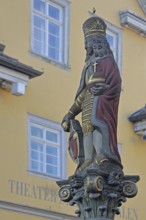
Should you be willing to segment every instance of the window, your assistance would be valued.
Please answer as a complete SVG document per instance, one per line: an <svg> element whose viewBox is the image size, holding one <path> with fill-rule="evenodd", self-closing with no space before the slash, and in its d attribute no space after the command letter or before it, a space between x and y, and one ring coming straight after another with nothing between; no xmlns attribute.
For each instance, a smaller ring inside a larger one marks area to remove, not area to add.
<svg viewBox="0 0 146 220"><path fill-rule="evenodd" d="M106 36L108 41L110 45L111 50L112 50L116 61L119 67L121 73L121 65L122 49L122 31L117 27L113 25L108 22L105 21L107 26L107 33L106 31L107 35Z"/></svg>
<svg viewBox="0 0 146 220"><path fill-rule="evenodd" d="M107 32L106 36L108 41L110 45L110 47L113 52L115 59L117 59L117 55L116 51L117 53L116 48L116 37L112 32L108 31Z"/></svg>
<svg viewBox="0 0 146 220"><path fill-rule="evenodd" d="M68 38L69 16L69 1L67 0L53 0L55 1L49 0L32 0L32 24L31 29L32 27L31 36L31 50L36 54L49 60L66 65L68 64Z"/></svg>
<svg viewBox="0 0 146 220"><path fill-rule="evenodd" d="M65 136L63 131L62 130L60 125L54 122L32 115L29 114L28 117L29 145L29 171L50 176L56 178L64 178L66 173L65 170L66 161L65 150Z"/></svg>

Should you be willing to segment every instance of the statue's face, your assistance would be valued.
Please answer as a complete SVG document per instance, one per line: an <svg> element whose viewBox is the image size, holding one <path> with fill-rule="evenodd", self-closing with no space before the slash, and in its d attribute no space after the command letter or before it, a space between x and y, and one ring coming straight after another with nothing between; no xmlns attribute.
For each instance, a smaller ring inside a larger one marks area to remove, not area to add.
<svg viewBox="0 0 146 220"><path fill-rule="evenodd" d="M101 50L103 47L103 42L101 40L97 40L97 42L94 42L92 46L93 47L93 51L96 52L97 50Z"/></svg>
<svg viewBox="0 0 146 220"><path fill-rule="evenodd" d="M88 56L92 56L93 54L93 49L91 43L89 41L85 41L85 47L86 53Z"/></svg>
<svg viewBox="0 0 146 220"><path fill-rule="evenodd" d="M101 39L97 39L99 40L94 41L92 45L93 51L95 56L98 56L99 52L100 54L103 48L104 47L103 42Z"/></svg>

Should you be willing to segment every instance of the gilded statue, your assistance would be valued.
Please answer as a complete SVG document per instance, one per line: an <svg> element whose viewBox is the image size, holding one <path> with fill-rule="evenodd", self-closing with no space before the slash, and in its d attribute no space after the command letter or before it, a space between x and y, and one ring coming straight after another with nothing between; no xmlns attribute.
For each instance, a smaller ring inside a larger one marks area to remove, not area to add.
<svg viewBox="0 0 146 220"><path fill-rule="evenodd" d="M86 20L83 25L83 30L85 41L86 58L84 67L81 76L80 84L76 94L75 99L67 114L63 117L62 126L65 132L75 131L77 134L75 139L72 134L69 141L73 146L72 153L77 159L80 153L76 151L82 150L83 157L77 168L77 172L81 171L91 166L95 166L108 161L122 167L121 160L118 149L117 136L117 124L119 100L121 91L121 79L118 67L106 37L106 29L107 27L104 21L100 17L94 16ZM74 122L78 123L74 118L81 112L81 126L74 126ZM77 139L79 138L78 134L80 135L80 139L77 144Z"/></svg>

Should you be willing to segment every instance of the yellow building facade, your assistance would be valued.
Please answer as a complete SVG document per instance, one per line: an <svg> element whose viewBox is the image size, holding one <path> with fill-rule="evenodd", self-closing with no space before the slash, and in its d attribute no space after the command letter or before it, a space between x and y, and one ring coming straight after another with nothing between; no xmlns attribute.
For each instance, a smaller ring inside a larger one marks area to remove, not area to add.
<svg viewBox="0 0 146 220"><path fill-rule="evenodd" d="M94 6L96 10L96 14L106 22L107 26L107 36L120 70L122 79L122 91L119 109L118 134L118 142L125 174L130 175L140 175L141 179L138 185L138 195L132 199L128 199L121 209L121 214L114 219L120 220L145 220L145 211L146 193L144 189L146 184L145 165L146 144L142 137L136 134L133 129L133 123L129 122L128 117L134 112L144 107L145 103L146 89L145 83L146 79L146 26L145 1L131 0L47 0L29 0L21 1L15 0L11 1L5 0L0 0L1 5L0 10L0 101L1 105L0 110L0 137L1 143L0 164L0 219L24 220L29 219L34 220L53 219L57 220L66 219L71 220L76 218L74 213L76 208L63 203L59 200L58 191L57 180L65 179L74 173L76 165L72 162L67 149L67 141L68 137L62 130L60 124L64 116L73 102L75 94L77 90L85 58L84 39L82 28L84 22L91 14Z"/></svg>

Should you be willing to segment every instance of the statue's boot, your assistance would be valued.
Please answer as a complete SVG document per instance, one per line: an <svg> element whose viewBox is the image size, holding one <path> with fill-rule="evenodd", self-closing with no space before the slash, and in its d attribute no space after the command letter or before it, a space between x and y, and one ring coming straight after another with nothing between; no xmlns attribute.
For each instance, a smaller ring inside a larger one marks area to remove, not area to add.
<svg viewBox="0 0 146 220"><path fill-rule="evenodd" d="M90 164L94 161L90 160L85 160L79 168L78 167L77 173L81 172L82 171L88 167L89 165L90 167Z"/></svg>
<svg viewBox="0 0 146 220"><path fill-rule="evenodd" d="M106 155L100 154L96 157L95 158L93 162L93 165L96 166L96 165L101 163L109 161L107 160L109 159L105 156Z"/></svg>

